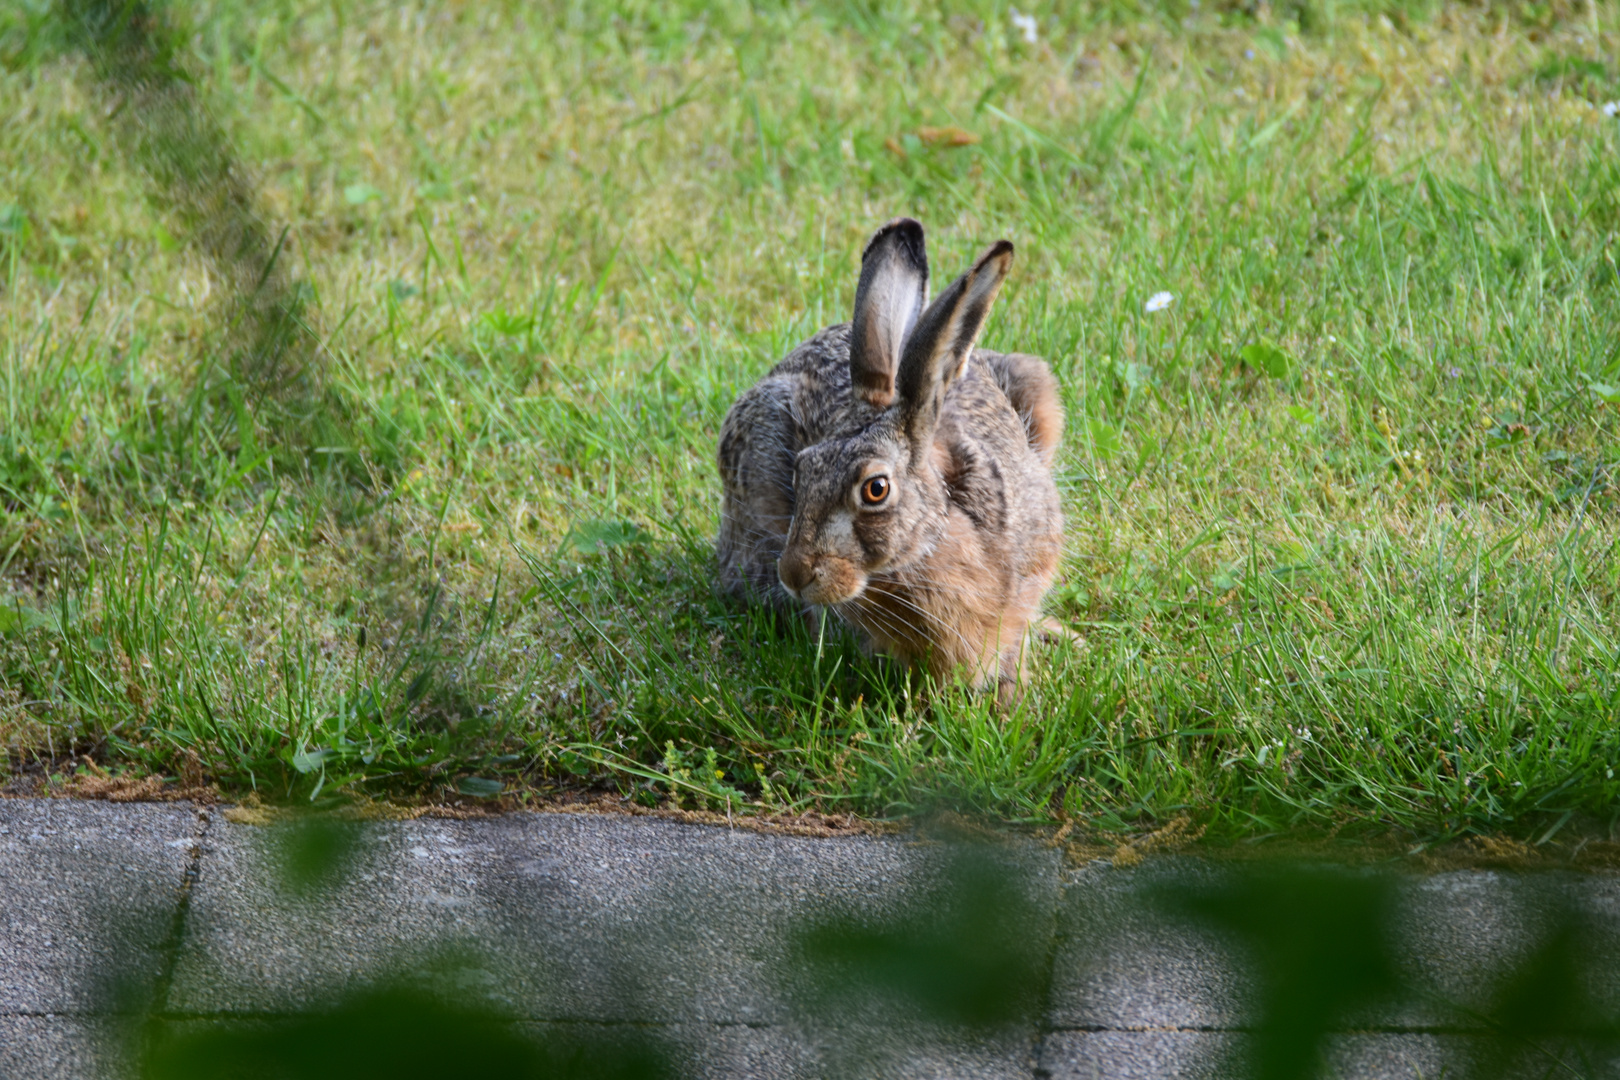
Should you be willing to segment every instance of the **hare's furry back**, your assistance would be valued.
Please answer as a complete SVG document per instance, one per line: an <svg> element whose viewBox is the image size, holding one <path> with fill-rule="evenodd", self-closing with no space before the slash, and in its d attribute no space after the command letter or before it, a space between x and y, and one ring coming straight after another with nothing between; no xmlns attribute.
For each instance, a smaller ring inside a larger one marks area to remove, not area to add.
<svg viewBox="0 0 1620 1080"><path fill-rule="evenodd" d="M717 547L722 588L731 594L796 610L825 605L862 634L869 645L944 677L960 669L980 685L997 681L1009 692L1023 679L1023 640L1058 567L1063 522L1050 466L1062 433L1063 415L1055 380L1044 362L1033 356L976 350L972 344L1011 257L1011 245L995 246L925 312L926 268L920 226L903 220L886 226L866 249L854 323L829 327L797 347L734 403L723 424L718 454L724 494ZM874 504L870 497L880 485L888 495Z"/></svg>

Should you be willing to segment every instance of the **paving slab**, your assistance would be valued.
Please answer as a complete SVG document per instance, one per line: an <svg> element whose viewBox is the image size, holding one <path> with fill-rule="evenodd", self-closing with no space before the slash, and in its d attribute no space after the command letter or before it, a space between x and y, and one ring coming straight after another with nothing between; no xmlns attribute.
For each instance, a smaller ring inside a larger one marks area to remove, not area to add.
<svg viewBox="0 0 1620 1080"><path fill-rule="evenodd" d="M1325 1080L1430 1080L1490 1077L1494 1080L1543 1080L1551 1076L1602 1078L1620 1077L1620 1058L1571 1045L1542 1046L1505 1054L1502 1044L1473 1035L1449 1033L1369 1033L1334 1035L1324 1048L1320 1076ZM1053 1080L1252 1080L1254 1073L1247 1055L1252 1047L1251 1037L1242 1033L1190 1031L1106 1031L1049 1033L1041 1047L1039 1076Z"/></svg>
<svg viewBox="0 0 1620 1080"><path fill-rule="evenodd" d="M119 1001L137 1004L158 974L194 846L197 814L189 804L133 804L43 799L0 799L0 1015L105 1012Z"/></svg>
<svg viewBox="0 0 1620 1080"><path fill-rule="evenodd" d="M1164 1030L1238 1029L1259 1021L1249 955L1240 939L1165 914L1152 897L1165 888L1202 889L1217 886L1244 867L1189 858L1163 858L1122 870L1100 863L1067 872L1060 914L1049 1018L1057 1029ZM1405 996L1354 1012L1345 1018L1345 1027L1398 1029L1479 1028L1503 976L1548 940L1561 915L1577 920L1591 999L1620 1010L1620 879L1612 875L1545 874L1511 875L1491 871L1467 870L1396 877L1389 954L1409 990Z"/></svg>
<svg viewBox="0 0 1620 1080"><path fill-rule="evenodd" d="M817 1075L818 1057L815 1047L802 1031L787 1025L691 1024L663 1025L650 1029L643 1025L632 1025L633 1034L663 1048L680 1077L695 1080L743 1080L755 1077L778 1077L789 1080ZM612 1037L614 1033L597 1026L585 1031L580 1025L521 1023L517 1028L534 1039L548 1040L557 1036Z"/></svg>
<svg viewBox="0 0 1620 1080"><path fill-rule="evenodd" d="M1620 878L1610 874L1547 873L1518 875L1486 870L1465 870L1399 880L1398 919L1390 948L1405 981L1414 989L1414 996L1397 1008L1370 1010L1350 1019L1348 1026L1476 1027L1505 975L1522 964L1565 924L1578 939L1579 960L1585 967L1586 993L1609 1010L1620 1010Z"/></svg>
<svg viewBox="0 0 1620 1080"><path fill-rule="evenodd" d="M1222 868L1198 859L1160 859L1122 870L1100 861L1065 873L1063 902L1059 914L1048 1019L1055 1028L1109 1030L1179 1029L1184 1030L1233 1028L1252 1022L1252 982L1243 968L1240 943L1199 926L1168 919L1150 898L1154 890L1171 884L1186 888L1212 887L1224 880Z"/></svg>
<svg viewBox="0 0 1620 1080"><path fill-rule="evenodd" d="M882 1077L900 1080L947 1077L969 1080L1028 1080L1034 1073L1037 1039L1027 1032L977 1038L914 1025L869 1026L862 1030L815 1028L796 1023L773 1025L670 1024L653 1029L653 1036L665 1046L681 1077L696 1080L808 1080ZM559 1025L522 1025L542 1038Z"/></svg>
<svg viewBox="0 0 1620 1080"><path fill-rule="evenodd" d="M584 815L514 814L482 821L422 820L371 826L347 876L316 899L302 901L277 884L275 837L271 830L218 822L206 842L169 1005L176 1013L277 1012L408 972L518 1019L758 1024L783 1022L795 1014L788 932L808 920L842 915L873 922L904 912L942 871L942 848L890 838L803 839L653 820ZM1056 854L1033 845L1021 850L1039 903L1049 912L1057 905Z"/></svg>
<svg viewBox="0 0 1620 1080"><path fill-rule="evenodd" d="M282 841L275 830L216 822L207 836L168 1004L170 1015L274 1017L357 989L405 980L516 1020L657 1025L697 1076L942 1075L969 1077L1028 1077L1037 1036L1034 1019L988 1040L965 1039L899 1013L865 1015L852 1031L845 1017L808 1024L797 1006L790 933L811 921L843 916L872 926L905 913L945 871L946 848L891 838L804 839L652 820L580 815L514 814L495 819L414 821L369 825L346 870L330 888L302 898L284 882ZM1047 935L1057 902L1056 853L1030 844L1014 851L1008 873L1027 882Z"/></svg>
<svg viewBox="0 0 1620 1080"><path fill-rule="evenodd" d="M1220 1080L1243 1075L1239 1055L1243 1050L1242 1036L1227 1032L1189 1031L1057 1031L1046 1034L1038 1051L1039 1076L1051 1080Z"/></svg>
<svg viewBox="0 0 1620 1080"><path fill-rule="evenodd" d="M78 1016L0 1016L0 1080L122 1080L133 1075L125 1049L124 1034L117 1022L106 1018Z"/></svg>

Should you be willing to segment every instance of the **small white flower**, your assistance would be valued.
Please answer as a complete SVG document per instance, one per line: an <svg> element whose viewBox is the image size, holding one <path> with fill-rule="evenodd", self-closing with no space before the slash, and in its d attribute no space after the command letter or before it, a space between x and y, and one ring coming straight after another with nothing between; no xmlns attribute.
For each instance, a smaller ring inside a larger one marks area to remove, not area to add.
<svg viewBox="0 0 1620 1080"><path fill-rule="evenodd" d="M1021 14L1017 9L1010 9L1010 17L1013 25L1021 31L1026 43L1035 44L1038 39L1038 25L1037 20L1034 16Z"/></svg>
<svg viewBox="0 0 1620 1080"><path fill-rule="evenodd" d="M1154 294L1145 302L1144 309L1145 313L1153 313L1167 309L1174 301L1175 297L1170 292L1161 291Z"/></svg>
<svg viewBox="0 0 1620 1080"><path fill-rule="evenodd" d="M1620 100L1607 102L1602 107L1602 111L1606 117L1614 117L1620 114Z"/></svg>

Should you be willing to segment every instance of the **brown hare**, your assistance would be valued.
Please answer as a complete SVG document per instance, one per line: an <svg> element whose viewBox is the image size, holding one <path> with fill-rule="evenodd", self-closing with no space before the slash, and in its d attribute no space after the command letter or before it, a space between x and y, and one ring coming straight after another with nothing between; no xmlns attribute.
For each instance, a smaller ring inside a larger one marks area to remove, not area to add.
<svg viewBox="0 0 1620 1080"><path fill-rule="evenodd" d="M1064 525L1050 466L1064 426L1056 382L1046 363L1032 356L976 350L973 346L1012 261L1012 244L998 240L930 305L923 228L914 220L898 219L883 226L865 248L851 323L829 327L797 347L733 404L722 427L717 457L724 493L717 549L724 590L794 610L829 609L861 635L867 646L925 669L938 680L965 673L977 687L995 684L1003 702L1016 698L1024 677L1024 645L1059 564Z"/></svg>

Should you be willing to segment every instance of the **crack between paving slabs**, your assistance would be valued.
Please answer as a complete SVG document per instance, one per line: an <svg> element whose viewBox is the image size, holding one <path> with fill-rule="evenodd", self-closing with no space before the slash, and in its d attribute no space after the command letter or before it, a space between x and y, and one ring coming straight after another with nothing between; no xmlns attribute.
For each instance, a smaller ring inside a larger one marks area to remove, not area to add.
<svg viewBox="0 0 1620 1080"><path fill-rule="evenodd" d="M667 1020L619 1020L583 1017L537 1017L507 1016L496 1021L505 1025L553 1024L586 1027L654 1029L658 1030L682 1027L728 1029L775 1030L787 1025L761 1021ZM165 1011L156 1015L166 1022L250 1022L309 1019L309 1012L296 1010L200 1011ZM42 1016L65 1014L36 1014Z"/></svg>
<svg viewBox="0 0 1620 1080"><path fill-rule="evenodd" d="M152 1049L152 1043L157 1034L157 1024L168 1019L167 1006L183 945L192 895L200 873L205 844L214 815L206 805L194 805L194 826L189 857L178 891L177 901L168 931L159 949L161 961L157 978L154 982L147 1019L139 1038L139 1045L143 1056Z"/></svg>
<svg viewBox="0 0 1620 1080"><path fill-rule="evenodd" d="M1262 1030L1257 1026L1222 1026L1218 1025L1152 1026L1063 1025L1047 1028L1049 1034L1255 1034ZM1391 1025L1375 1027L1351 1027L1328 1029L1327 1036L1374 1035L1488 1036L1493 1033L1487 1028L1435 1025Z"/></svg>
<svg viewBox="0 0 1620 1080"><path fill-rule="evenodd" d="M1060 860L1054 872L1057 878L1057 898L1051 910L1047 949L1040 992L1040 1005L1031 1053L1030 1071L1032 1080L1050 1080L1052 1074L1045 1063L1048 1036L1066 1030L1051 1023L1052 992L1058 955L1066 936L1060 932L1061 916L1067 902L1070 885L1065 879L1060 850Z"/></svg>

